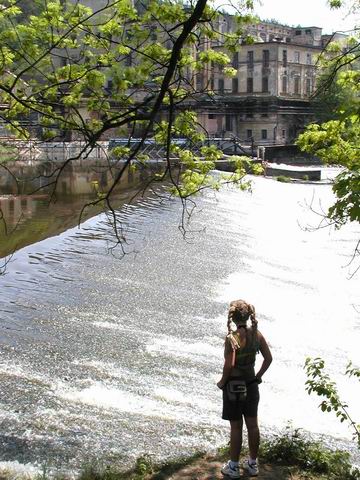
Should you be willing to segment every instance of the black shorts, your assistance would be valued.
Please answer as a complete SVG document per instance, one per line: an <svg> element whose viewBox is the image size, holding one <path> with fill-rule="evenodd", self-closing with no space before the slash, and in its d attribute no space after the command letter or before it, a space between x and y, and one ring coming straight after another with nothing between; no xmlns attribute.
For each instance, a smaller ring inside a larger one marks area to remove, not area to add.
<svg viewBox="0 0 360 480"><path fill-rule="evenodd" d="M246 399L241 401L238 400L232 401L228 397L226 385L223 389L223 409L222 418L225 420L241 420L242 416L249 417L257 417L258 412L259 394L259 388L258 383L252 383L247 386L247 392Z"/></svg>

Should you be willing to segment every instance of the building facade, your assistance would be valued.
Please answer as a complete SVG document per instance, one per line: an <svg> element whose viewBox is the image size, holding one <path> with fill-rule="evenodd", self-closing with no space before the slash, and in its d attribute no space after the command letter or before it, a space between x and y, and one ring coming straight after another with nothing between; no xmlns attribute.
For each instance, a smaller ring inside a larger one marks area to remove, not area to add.
<svg viewBox="0 0 360 480"><path fill-rule="evenodd" d="M212 68L201 78L214 93L213 98L207 97L197 105L199 120L210 136L224 136L235 135L244 144L266 145L273 144L288 144L293 142L297 136L314 117L310 101L316 85L317 65L318 56L329 41L333 40L334 36L322 35L322 29L317 27L289 27L275 23L262 22L248 26L248 33L255 39L253 44L241 44L237 52L233 54L232 65L238 72L234 78L226 78L220 69ZM219 32L232 32L232 17L225 15L219 21ZM217 42L212 42L210 49L221 49Z"/></svg>
<svg viewBox="0 0 360 480"><path fill-rule="evenodd" d="M323 35L320 27L291 27L272 22L261 22L246 26L243 37L252 36L253 42L239 41L235 53L231 53L232 65L237 74L232 78L226 77L222 69L210 64L200 72L190 72L189 82L196 93L196 101L187 100L178 109L190 108L196 111L200 125L209 136L218 137L236 136L243 145L279 145L292 143L305 126L314 119L310 98L315 91L317 70L317 57L333 36ZM228 14L222 14L215 20L214 29L220 33L220 37L212 40L204 38L192 53L196 58L197 50L211 49L230 54L224 48L224 38L236 30L235 18ZM106 73L106 85L104 85L104 95L109 101L114 110L122 108L114 96L114 79L109 68ZM75 58L69 57L68 51L59 50L52 62L57 66L64 66L72 62L77 63L83 61L75 50L71 53ZM89 111L86 97L76 110L84 124L100 116L96 110ZM150 30L148 42L157 42L171 50L173 44L169 31L166 38L158 37ZM125 69L142 61L140 55L126 54L121 60ZM149 92L143 86L130 92L134 102L143 100ZM96 10L108 5L107 0L82 0L82 3ZM134 129L130 121L125 134L132 136L140 134L141 130ZM109 131L104 136L112 137L122 135L119 131ZM167 119L167 108L165 104L160 116ZM73 139L75 133L67 132L65 139ZM154 86L152 93L156 96L158 86ZM161 71L160 67L155 70L157 76ZM149 84L153 83L153 79L149 78ZM67 115L66 107L62 114Z"/></svg>

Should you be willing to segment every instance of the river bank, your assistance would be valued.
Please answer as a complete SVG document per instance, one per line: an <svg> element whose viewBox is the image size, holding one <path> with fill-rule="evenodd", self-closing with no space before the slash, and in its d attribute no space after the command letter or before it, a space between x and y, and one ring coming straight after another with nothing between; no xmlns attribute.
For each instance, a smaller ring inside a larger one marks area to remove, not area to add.
<svg viewBox="0 0 360 480"><path fill-rule="evenodd" d="M22 473L8 468L4 469L0 462L0 480L104 480L225 480L229 478L221 473L221 467L228 461L230 448L226 446L211 454L199 452L187 457L177 458L157 464L149 454L139 457L132 468L124 470L118 462L104 464L100 461L93 461L85 465L80 471L75 473L52 471L45 465L37 471ZM262 442L260 449L258 480L360 480L360 470L351 464L349 453L339 450L332 450L325 447L319 442L314 441L299 430L288 427L281 435ZM240 466L247 457L248 452L245 447L240 460ZM247 473L241 466L240 471L241 478L249 478Z"/></svg>
<svg viewBox="0 0 360 480"><path fill-rule="evenodd" d="M351 463L350 454L346 451L326 448L321 442L314 440L301 430L287 426L280 435L262 440L259 453L259 473L257 478L261 480L356 480L360 479L360 468ZM214 454L197 453L190 457L181 459L177 459L158 465L152 463L151 457L147 456L138 458L134 468L121 474L115 479L108 476L112 471L111 466L102 471L90 468L81 473L78 480L102 480L103 475L105 480L223 480L229 478L221 473L221 467L229 460L229 445L218 449ZM245 444L240 459L240 472L241 478L249 478L248 472L242 468L242 463L248 456L248 451Z"/></svg>

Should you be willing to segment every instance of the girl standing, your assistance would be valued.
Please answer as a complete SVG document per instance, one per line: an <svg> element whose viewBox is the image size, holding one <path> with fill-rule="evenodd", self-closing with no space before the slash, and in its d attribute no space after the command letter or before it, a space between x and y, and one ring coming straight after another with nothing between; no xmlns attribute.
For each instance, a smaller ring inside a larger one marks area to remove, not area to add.
<svg viewBox="0 0 360 480"><path fill-rule="evenodd" d="M257 459L260 439L257 415L259 399L259 384L262 380L262 376L269 367L272 361L272 356L268 345L264 337L258 330L254 307L243 300L238 300L230 303L227 326L228 332L225 342L223 375L217 385L223 392L223 411L222 418L230 421L230 459L223 467L221 472L231 478L240 478L239 460L242 444L243 417L247 428L250 457L243 463L243 468L248 471L250 476L258 476L258 470ZM258 352L262 355L263 361L259 370L255 374L255 359ZM231 326L234 322L237 331L232 331Z"/></svg>

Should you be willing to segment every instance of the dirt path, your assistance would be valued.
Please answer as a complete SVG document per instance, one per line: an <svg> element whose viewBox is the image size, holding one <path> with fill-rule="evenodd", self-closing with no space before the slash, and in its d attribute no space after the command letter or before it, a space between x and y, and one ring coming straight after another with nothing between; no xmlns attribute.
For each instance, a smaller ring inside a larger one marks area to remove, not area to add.
<svg viewBox="0 0 360 480"><path fill-rule="evenodd" d="M230 477L224 477L220 471L223 464L224 463L213 457L206 457L195 460L193 463L184 467L167 477L162 477L170 480L228 480ZM257 478L260 480L299 480L306 478L294 473L287 467L268 465L259 465L260 472ZM257 477L251 477L247 474L243 473L244 474L240 477L244 479L255 478Z"/></svg>

